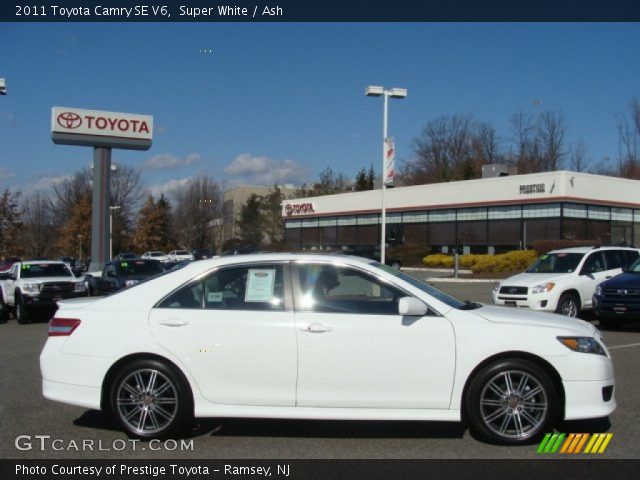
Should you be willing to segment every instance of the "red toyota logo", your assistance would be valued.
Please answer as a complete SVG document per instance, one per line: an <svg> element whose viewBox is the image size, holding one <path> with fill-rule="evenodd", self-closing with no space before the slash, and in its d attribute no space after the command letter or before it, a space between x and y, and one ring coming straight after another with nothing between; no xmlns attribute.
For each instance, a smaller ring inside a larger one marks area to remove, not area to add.
<svg viewBox="0 0 640 480"><path fill-rule="evenodd" d="M285 207L285 212L287 216L291 216L293 212L293 208L291 204L286 204Z"/></svg>
<svg viewBox="0 0 640 480"><path fill-rule="evenodd" d="M77 114L72 112L64 112L59 114L57 118L57 122L61 127L69 129L75 129L81 126L82 122L81 117Z"/></svg>

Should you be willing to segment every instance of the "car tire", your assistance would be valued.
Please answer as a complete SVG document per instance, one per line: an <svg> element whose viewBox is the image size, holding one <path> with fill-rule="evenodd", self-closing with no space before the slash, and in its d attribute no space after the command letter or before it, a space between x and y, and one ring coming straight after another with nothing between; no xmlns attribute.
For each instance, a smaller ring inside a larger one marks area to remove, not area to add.
<svg viewBox="0 0 640 480"><path fill-rule="evenodd" d="M621 320L606 318L598 318L600 326L601 329L612 330L618 330L622 326L622 322Z"/></svg>
<svg viewBox="0 0 640 480"><path fill-rule="evenodd" d="M481 439L490 443L506 445L518 445L534 443L540 439L542 435L550 431L557 420L560 407L557 391L549 374L537 364L525 359L498 360L485 366L471 379L465 398L465 413L471 430Z"/></svg>
<svg viewBox="0 0 640 480"><path fill-rule="evenodd" d="M134 437L145 439L164 438L171 438L181 435L193 422L193 396L186 380L175 368L159 360L140 359L126 365L117 372L109 388L109 408L111 413L128 434Z"/></svg>
<svg viewBox="0 0 640 480"><path fill-rule="evenodd" d="M30 323L30 314L26 306L22 297L19 293L16 293L16 300L15 313L16 319L19 324L25 324Z"/></svg>
<svg viewBox="0 0 640 480"><path fill-rule="evenodd" d="M557 304L556 313L567 316L575 318L579 318L580 308L580 301L576 294L570 293L565 293L560 296Z"/></svg>
<svg viewBox="0 0 640 480"><path fill-rule="evenodd" d="M8 321L9 317L9 308L5 303L3 299L2 293L0 290L0 324L5 323Z"/></svg>

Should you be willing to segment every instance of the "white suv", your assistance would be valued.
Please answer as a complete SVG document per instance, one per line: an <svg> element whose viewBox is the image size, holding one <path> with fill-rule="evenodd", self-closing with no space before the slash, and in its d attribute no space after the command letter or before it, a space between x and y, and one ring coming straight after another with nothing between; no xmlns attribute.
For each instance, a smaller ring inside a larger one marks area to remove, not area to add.
<svg viewBox="0 0 640 480"><path fill-rule="evenodd" d="M492 299L494 304L555 312L574 317L578 316L580 311L592 308L592 297L598 284L621 273L623 268L634 262L640 255L640 250L622 247L576 247L552 251L538 258L524 273L513 276L495 285L493 289Z"/></svg>

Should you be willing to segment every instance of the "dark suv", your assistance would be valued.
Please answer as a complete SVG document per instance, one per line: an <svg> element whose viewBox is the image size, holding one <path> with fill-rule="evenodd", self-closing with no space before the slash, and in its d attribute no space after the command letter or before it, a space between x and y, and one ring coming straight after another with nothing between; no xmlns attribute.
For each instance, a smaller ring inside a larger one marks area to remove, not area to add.
<svg viewBox="0 0 640 480"><path fill-rule="evenodd" d="M640 258L620 274L599 284L596 288L593 298L594 311L599 320L602 327L612 329L621 326L624 322L636 320L640 320Z"/></svg>
<svg viewBox="0 0 640 480"><path fill-rule="evenodd" d="M102 295L112 293L132 286L144 280L162 273L165 271L161 263L155 260L145 259L133 259L131 260L123 260L113 261L106 263L103 271L101 277L95 277L88 275L89 291L90 295Z"/></svg>

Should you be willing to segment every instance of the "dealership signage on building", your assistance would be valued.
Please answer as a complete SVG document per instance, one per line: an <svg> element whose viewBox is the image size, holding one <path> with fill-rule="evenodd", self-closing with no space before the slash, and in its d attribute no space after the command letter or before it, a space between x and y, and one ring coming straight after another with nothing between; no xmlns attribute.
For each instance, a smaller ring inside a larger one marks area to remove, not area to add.
<svg viewBox="0 0 640 480"><path fill-rule="evenodd" d="M90 110L64 107L52 107L51 131L54 143L58 144L92 146L99 146L115 148L146 150L151 146L153 127L153 117L148 115Z"/></svg>
<svg viewBox="0 0 640 480"><path fill-rule="evenodd" d="M310 214L315 213L315 209L313 203L302 203L300 204L286 204L284 208L286 216L290 216Z"/></svg>
<svg viewBox="0 0 640 480"><path fill-rule="evenodd" d="M545 185L544 183L541 183L537 184L530 184L520 185L519 188L519 193L522 194L526 194L545 193Z"/></svg>

